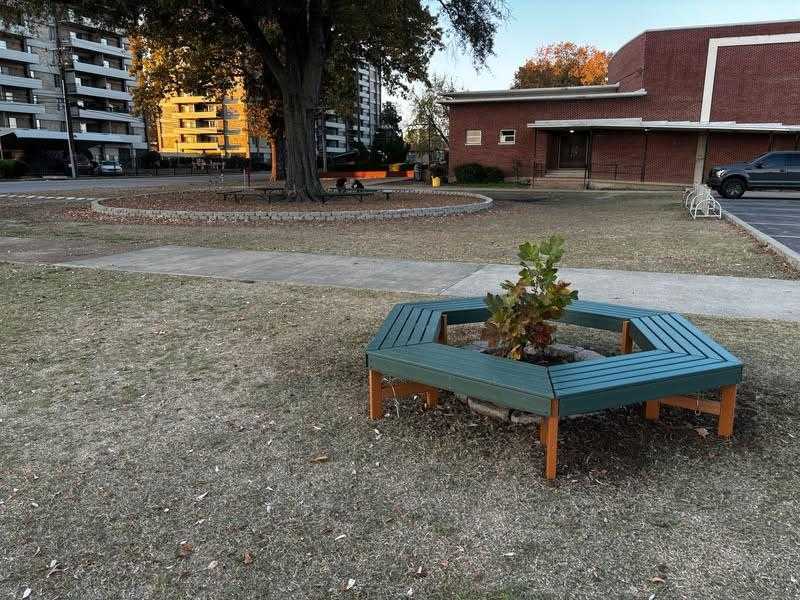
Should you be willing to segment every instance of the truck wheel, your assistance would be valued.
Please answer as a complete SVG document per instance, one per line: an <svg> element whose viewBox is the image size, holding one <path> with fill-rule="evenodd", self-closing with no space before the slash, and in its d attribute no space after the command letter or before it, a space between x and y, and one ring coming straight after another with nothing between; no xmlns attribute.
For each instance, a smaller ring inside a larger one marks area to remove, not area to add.
<svg viewBox="0 0 800 600"><path fill-rule="evenodd" d="M741 178L733 177L723 181L720 190L721 194L726 198L731 199L738 199L745 193L746 189L745 183Z"/></svg>

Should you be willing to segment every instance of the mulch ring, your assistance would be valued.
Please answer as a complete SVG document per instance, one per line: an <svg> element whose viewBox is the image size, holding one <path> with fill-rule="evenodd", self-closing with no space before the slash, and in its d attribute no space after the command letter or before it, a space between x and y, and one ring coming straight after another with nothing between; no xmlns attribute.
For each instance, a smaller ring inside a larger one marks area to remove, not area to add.
<svg viewBox="0 0 800 600"><path fill-rule="evenodd" d="M282 212L324 212L366 210L382 210L435 207L474 203L477 199L465 196L429 194L423 193L390 193L388 201L383 193L377 194L359 201L357 197L329 197L325 203L292 201L275 198L270 202L265 199L249 196L245 196L239 201L231 199L223 200L222 196L214 192L188 191L184 193L169 193L115 198L103 201L104 206L142 209L196 211L245 212L267 211Z"/></svg>

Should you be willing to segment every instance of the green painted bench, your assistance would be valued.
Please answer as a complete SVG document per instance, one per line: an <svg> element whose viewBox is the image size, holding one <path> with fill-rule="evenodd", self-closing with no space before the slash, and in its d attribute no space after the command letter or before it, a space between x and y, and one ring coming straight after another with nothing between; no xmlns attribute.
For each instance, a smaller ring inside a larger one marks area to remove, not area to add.
<svg viewBox="0 0 800 600"><path fill-rule="evenodd" d="M587 327L620 332L621 355L600 359L547 367L514 361L447 345L447 325L485 322L489 315L483 297L400 304L394 307L366 349L369 374L369 414L372 419L383 418L383 400L395 396L424 394L427 407L436 407L439 390L447 390L542 416L539 433L545 452L545 477L553 479L556 473L558 419L562 417L639 403L645 403L645 418L652 420L658 419L660 404L668 405L718 415L718 435L725 437L732 435L735 406L736 387L742 377L742 365L739 360L682 316L676 313L585 301L574 301L564 312L561 321ZM709 390L719 391L719 400L703 400L686 395ZM406 383L385 385L384 375L399 379ZM634 342L641 351L632 352Z"/></svg>

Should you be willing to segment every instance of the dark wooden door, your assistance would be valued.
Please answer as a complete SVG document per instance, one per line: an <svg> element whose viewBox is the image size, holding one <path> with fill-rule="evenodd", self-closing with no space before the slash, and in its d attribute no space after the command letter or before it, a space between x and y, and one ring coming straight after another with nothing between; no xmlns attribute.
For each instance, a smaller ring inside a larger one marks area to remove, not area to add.
<svg viewBox="0 0 800 600"><path fill-rule="evenodd" d="M587 138L585 133L572 133L562 135L560 139L559 154L559 168L581 168L586 166L586 160Z"/></svg>

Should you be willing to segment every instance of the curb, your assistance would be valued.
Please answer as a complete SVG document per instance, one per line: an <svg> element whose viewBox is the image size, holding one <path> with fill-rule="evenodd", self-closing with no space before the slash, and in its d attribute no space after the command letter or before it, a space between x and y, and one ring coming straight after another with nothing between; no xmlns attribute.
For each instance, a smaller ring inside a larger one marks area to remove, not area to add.
<svg viewBox="0 0 800 600"><path fill-rule="evenodd" d="M739 218L728 211L723 209L723 217L727 220L743 229L753 237L759 241L769 246L770 248L784 259L793 267L800 270L800 254Z"/></svg>
<svg viewBox="0 0 800 600"><path fill-rule="evenodd" d="M488 197L477 193L446 191L429 192L440 195L463 196L476 198L479 202L445 206L401 209L316 212L286 211L282 212L262 211L194 211L130 208L105 206L100 199L92 201L91 207L94 212L115 216L141 217L159 219L182 219L194 221L218 221L227 222L250 221L292 222L360 221L387 220L414 217L450 216L473 213L489 209L494 201ZM381 189L382 192L403 193L412 194L420 191L411 189ZM139 194L138 196L145 196L151 194Z"/></svg>

